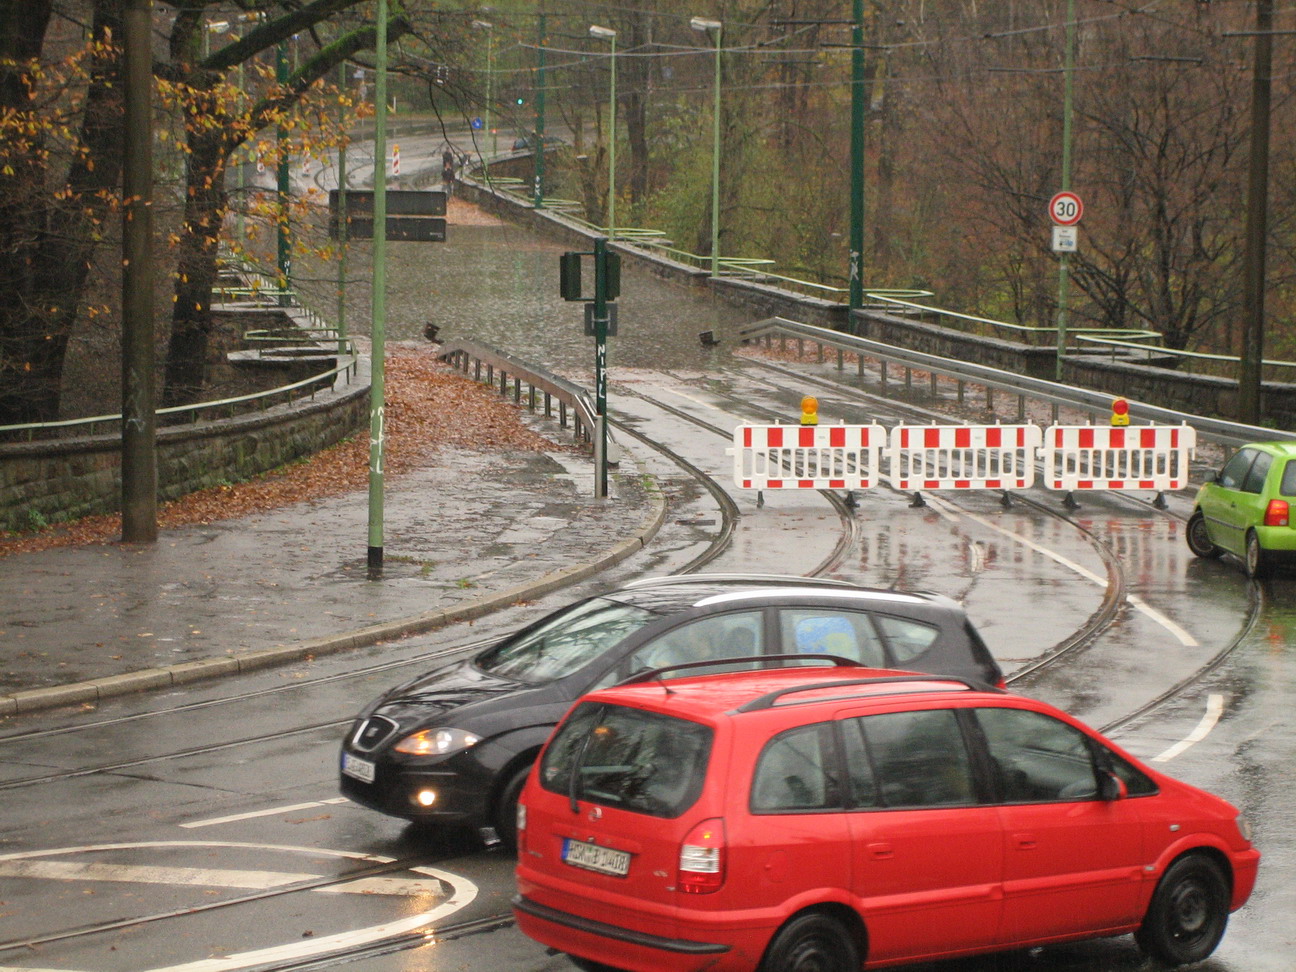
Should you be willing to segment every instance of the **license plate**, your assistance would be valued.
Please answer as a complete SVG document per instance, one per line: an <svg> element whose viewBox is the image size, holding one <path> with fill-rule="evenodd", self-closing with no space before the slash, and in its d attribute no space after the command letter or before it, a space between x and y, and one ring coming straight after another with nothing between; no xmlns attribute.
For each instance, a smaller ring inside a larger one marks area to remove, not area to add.
<svg viewBox="0 0 1296 972"><path fill-rule="evenodd" d="M341 767L342 773L367 783L373 783L375 779L375 763L359 758L344 752Z"/></svg>
<svg viewBox="0 0 1296 972"><path fill-rule="evenodd" d="M618 876L628 875L631 857L630 853L571 839L565 839L563 849L563 859L567 864L598 872Z"/></svg>

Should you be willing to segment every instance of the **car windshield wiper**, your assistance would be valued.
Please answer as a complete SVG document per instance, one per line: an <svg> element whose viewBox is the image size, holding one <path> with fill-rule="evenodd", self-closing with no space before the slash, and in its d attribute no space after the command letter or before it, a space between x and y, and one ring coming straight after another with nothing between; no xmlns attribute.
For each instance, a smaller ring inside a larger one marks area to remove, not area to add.
<svg viewBox="0 0 1296 972"><path fill-rule="evenodd" d="M573 814L579 813L579 800L583 791L583 786L581 769L584 758L594 736L594 725L582 741L578 750L574 755L568 783L569 808ZM602 711L595 722L595 726L602 719Z"/></svg>

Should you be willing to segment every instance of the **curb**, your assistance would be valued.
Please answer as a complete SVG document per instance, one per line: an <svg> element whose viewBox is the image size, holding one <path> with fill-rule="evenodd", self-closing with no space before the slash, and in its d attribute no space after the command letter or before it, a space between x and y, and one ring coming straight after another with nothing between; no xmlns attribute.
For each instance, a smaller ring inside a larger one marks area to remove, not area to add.
<svg viewBox="0 0 1296 972"><path fill-rule="evenodd" d="M599 558L542 576L535 581L472 600L455 607L426 612L322 638L234 655L136 671L85 681L19 691L0 698L0 716L26 713L63 706L98 702L108 698L151 689L167 688L213 677L243 673L431 631L461 621L474 619L521 601L543 596L585 579L621 562L644 548L664 523L667 510L664 494L655 488L650 497L651 508L635 535L619 542Z"/></svg>

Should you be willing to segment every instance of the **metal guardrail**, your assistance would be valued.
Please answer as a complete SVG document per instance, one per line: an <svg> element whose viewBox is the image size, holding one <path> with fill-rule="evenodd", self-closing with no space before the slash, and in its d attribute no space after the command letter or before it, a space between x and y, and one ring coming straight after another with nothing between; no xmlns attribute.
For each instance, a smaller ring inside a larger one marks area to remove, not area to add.
<svg viewBox="0 0 1296 972"><path fill-rule="evenodd" d="M937 375L948 377L962 383L972 384L1017 395L1019 416L1023 413L1025 399L1042 401L1054 406L1071 408L1106 418L1111 412L1112 395L1016 374L987 366L903 348L832 330L776 317L742 329L739 336L749 341L780 336L836 349L839 369L843 366L842 355L848 352L905 368L907 383L913 369L931 373L933 384ZM1249 442L1281 440L1296 441L1296 433L1255 426L1186 413L1130 400L1130 417L1160 424L1188 424L1196 429L1199 437L1233 449Z"/></svg>
<svg viewBox="0 0 1296 972"><path fill-rule="evenodd" d="M554 400L558 401L559 425L566 428L569 410L576 439L590 445L597 428L597 413L589 393L580 385L529 364L510 354L483 343L462 339L445 342L438 356L466 374L472 373L475 379L498 387L501 395L508 395L511 382L514 402L522 404L522 385L528 386L527 405L533 412L538 408L537 393L542 393L544 414L552 417ZM619 449L609 434L608 462L618 462Z"/></svg>

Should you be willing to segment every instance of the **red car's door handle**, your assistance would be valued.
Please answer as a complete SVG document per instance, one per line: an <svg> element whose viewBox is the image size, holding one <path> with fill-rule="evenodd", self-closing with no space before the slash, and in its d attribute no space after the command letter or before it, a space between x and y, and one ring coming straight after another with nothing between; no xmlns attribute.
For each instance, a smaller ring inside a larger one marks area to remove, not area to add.
<svg viewBox="0 0 1296 972"><path fill-rule="evenodd" d="M890 859L894 856L893 847L889 842L876 842L866 845L871 856L876 859Z"/></svg>
<svg viewBox="0 0 1296 972"><path fill-rule="evenodd" d="M1034 850L1037 846L1037 842L1036 837L1032 834L1024 833L1014 834L1014 840L1018 849L1023 850Z"/></svg>

